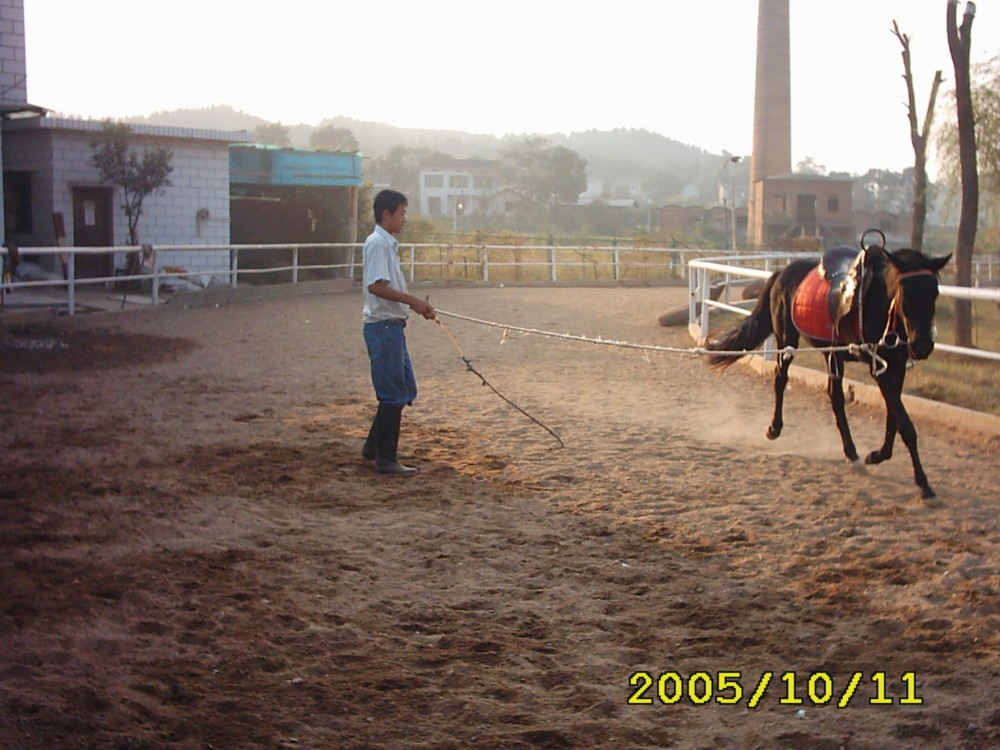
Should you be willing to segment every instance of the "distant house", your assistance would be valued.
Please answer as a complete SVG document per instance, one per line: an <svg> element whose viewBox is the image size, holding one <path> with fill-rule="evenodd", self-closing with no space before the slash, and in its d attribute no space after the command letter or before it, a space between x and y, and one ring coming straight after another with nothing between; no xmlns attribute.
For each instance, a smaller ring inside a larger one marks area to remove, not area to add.
<svg viewBox="0 0 1000 750"><path fill-rule="evenodd" d="M535 209L538 205L534 200L511 188L503 188L490 196L487 214L493 216L499 216L517 217Z"/></svg>
<svg viewBox="0 0 1000 750"><path fill-rule="evenodd" d="M496 204L493 197L501 187L498 162L487 160L431 159L421 161L419 174L420 184L419 213L427 217L490 216Z"/></svg>
<svg viewBox="0 0 1000 750"><path fill-rule="evenodd" d="M33 246L121 246L129 244L127 220L122 208L121 188L101 182L99 171L91 164L92 143L103 127L95 121L43 117L3 121L3 161L6 240L27 249ZM140 151L145 147L167 147L173 152L171 184L162 195L150 195L143 205L139 231L141 242L162 245L224 245L230 242L229 144L249 137L244 133L134 125L129 142ZM181 267L191 272L210 275L225 272L229 266L229 251L197 252L174 250L158 254L157 264ZM75 273L78 278L108 277L125 264L125 253L77 257Z"/></svg>

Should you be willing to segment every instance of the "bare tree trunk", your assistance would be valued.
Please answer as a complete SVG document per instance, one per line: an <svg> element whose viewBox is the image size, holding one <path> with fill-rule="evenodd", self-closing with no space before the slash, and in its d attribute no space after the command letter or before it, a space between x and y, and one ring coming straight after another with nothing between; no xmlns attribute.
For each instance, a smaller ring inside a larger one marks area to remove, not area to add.
<svg viewBox="0 0 1000 750"><path fill-rule="evenodd" d="M936 71L934 77L922 128L918 129L909 40L908 36L900 32L898 25L894 19L893 24L893 32L903 47L902 55L908 98L908 116L910 127L910 134L915 156L912 210L913 220L911 239L911 248L921 251L924 236L927 208L927 177L926 164L927 146L930 134L937 94L943 79L941 71Z"/></svg>
<svg viewBox="0 0 1000 750"><path fill-rule="evenodd" d="M960 286L972 286L972 259L977 231L979 194L974 116L971 92L970 64L971 30L976 10L974 2L967 2L961 27L957 23L957 0L948 0L947 29L949 48L955 71L955 92L956 96L962 195L960 220L955 251L956 275L956 284ZM972 347L972 305L970 300L955 300L955 343L960 346Z"/></svg>

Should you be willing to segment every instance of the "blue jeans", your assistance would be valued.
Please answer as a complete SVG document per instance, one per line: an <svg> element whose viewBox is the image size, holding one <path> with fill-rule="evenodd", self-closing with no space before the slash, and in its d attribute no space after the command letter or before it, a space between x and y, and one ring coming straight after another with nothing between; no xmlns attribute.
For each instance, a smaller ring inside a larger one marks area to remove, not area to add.
<svg viewBox="0 0 1000 750"><path fill-rule="evenodd" d="M405 320L390 320L364 324L363 334L369 356L372 382L378 400L383 403L400 406L412 404L417 395L417 386L404 334Z"/></svg>

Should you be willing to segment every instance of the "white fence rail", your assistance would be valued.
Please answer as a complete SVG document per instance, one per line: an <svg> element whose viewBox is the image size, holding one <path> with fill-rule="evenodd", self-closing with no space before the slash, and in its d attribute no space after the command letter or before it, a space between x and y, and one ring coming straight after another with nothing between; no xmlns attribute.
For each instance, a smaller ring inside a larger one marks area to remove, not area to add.
<svg viewBox="0 0 1000 750"><path fill-rule="evenodd" d="M150 246L141 274L122 275L128 255L139 249L129 246L95 248L73 247L40 247L20 248L21 257L49 258L48 264L63 268L63 274L48 272L36 280L4 279L0 284L0 296L21 289L65 289L67 311L71 315L76 311L76 294L79 288L127 284L135 287L139 281L150 287L153 305L158 303L161 288L175 279L214 279L234 288L254 276L298 283L310 274L356 278L361 272L361 243L342 244L310 244L202 246ZM618 246L601 246L437 244L406 244L401 247L402 262L411 283L420 280L499 281L556 281L574 279L611 280L684 278L688 258L704 255L706 251L678 248ZM76 271L78 257L112 254L115 276L79 278ZM199 270L179 270L160 260L181 257L191 258L203 253L219 255L220 251L228 255L228 264L197 264ZM340 262L304 263L304 256L315 257L323 252L341 257ZM240 261L256 254L256 263L253 268ZM273 256L278 264L260 263L262 256ZM0 248L0 261L10 252Z"/></svg>
<svg viewBox="0 0 1000 750"><path fill-rule="evenodd" d="M733 302L730 297L730 290L746 284L749 280L770 278L771 274L791 260L803 258L818 259L818 255L811 253L773 253L747 256L696 259L689 261L689 332L696 341L703 344L710 332L710 316L712 309L748 316L756 300ZM1000 288L973 288L942 284L939 288L941 296L960 299L1000 302ZM974 358L1000 361L1000 352L937 343L935 349ZM772 335L762 348L765 359L774 359L774 339Z"/></svg>

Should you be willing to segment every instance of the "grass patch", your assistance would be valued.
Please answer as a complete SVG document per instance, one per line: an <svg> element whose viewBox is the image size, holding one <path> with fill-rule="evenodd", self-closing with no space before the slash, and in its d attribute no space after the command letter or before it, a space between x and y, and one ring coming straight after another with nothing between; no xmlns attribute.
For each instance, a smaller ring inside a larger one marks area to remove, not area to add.
<svg viewBox="0 0 1000 750"><path fill-rule="evenodd" d="M487 256L479 247L439 246L417 249L413 262L414 280L419 281L483 281L485 267L491 282L549 282L553 280L553 263L555 263L555 281L614 281L616 277L616 255L613 250L582 248L489 248ZM660 280L681 278L684 265L677 254L622 247L617 253L617 278L621 280ZM405 273L409 273L410 251L404 244L400 254Z"/></svg>

